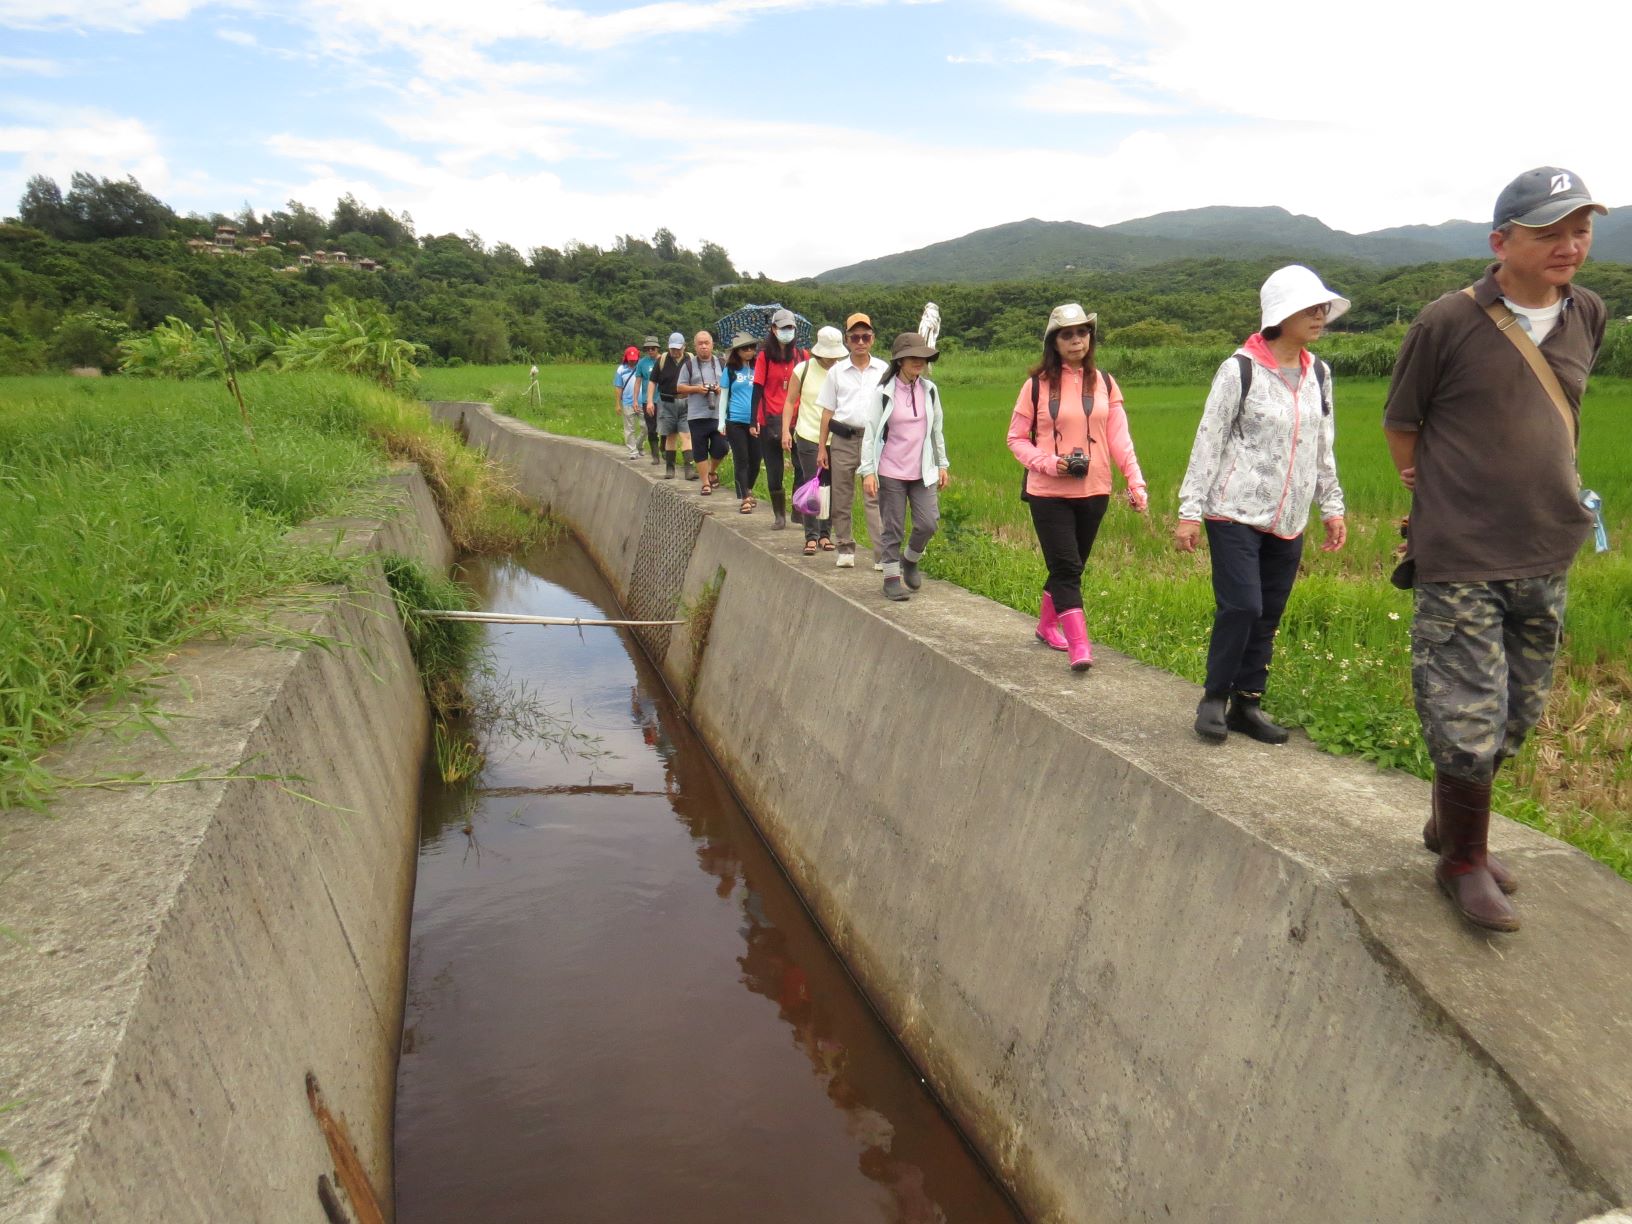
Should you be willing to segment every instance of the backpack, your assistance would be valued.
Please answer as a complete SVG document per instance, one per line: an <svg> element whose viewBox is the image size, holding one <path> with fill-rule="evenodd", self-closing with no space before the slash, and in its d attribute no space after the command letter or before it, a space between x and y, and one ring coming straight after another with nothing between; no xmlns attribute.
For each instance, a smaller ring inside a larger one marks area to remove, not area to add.
<svg viewBox="0 0 1632 1224"><path fill-rule="evenodd" d="M1231 427L1238 437L1244 439L1244 431L1241 425L1241 420L1252 379L1253 360L1247 354L1234 354L1240 373L1241 390L1236 413ZM1329 417L1332 411L1328 382L1330 368L1319 357L1311 354L1313 367L1320 390L1322 416ZM1034 408L1036 394L1034 389Z"/></svg>

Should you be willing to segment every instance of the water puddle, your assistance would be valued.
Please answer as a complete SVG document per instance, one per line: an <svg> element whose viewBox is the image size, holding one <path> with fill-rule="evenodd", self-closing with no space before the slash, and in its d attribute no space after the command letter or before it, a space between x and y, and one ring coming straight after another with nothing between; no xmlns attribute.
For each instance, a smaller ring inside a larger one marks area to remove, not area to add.
<svg viewBox="0 0 1632 1224"><path fill-rule="evenodd" d="M587 759L498 732L486 737L484 770L465 788L426 784L396 1125L397 1213L402 1224L457 1221L686 1222L1011 1222L1017 1219L888 1037L805 912L646 658L622 630L487 626L498 668L570 717L602 755ZM467 575L489 608L546 615L618 616L610 591L583 551L569 540L517 561L478 562Z"/></svg>

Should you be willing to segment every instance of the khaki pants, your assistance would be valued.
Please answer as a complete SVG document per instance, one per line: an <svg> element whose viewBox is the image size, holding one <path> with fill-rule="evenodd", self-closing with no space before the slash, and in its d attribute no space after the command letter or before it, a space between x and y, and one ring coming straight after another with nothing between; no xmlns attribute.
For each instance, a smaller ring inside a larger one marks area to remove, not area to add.
<svg viewBox="0 0 1632 1224"><path fill-rule="evenodd" d="M856 474L860 461L862 437L844 438L830 432L828 446L831 475L831 519L834 542L839 552L854 552L853 523L853 503L857 485ZM864 513L875 562L882 562L882 527L877 499L864 493Z"/></svg>

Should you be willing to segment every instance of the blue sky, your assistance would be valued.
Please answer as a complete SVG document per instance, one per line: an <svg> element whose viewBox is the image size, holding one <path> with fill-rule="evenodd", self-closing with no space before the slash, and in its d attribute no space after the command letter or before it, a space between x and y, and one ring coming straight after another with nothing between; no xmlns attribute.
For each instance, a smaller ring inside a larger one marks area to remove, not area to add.
<svg viewBox="0 0 1632 1224"><path fill-rule="evenodd" d="M0 1L0 212L11 211L31 173L130 175L180 210L268 209L295 197L326 213L343 191L413 216L420 233L470 230L521 249L672 229L683 242L720 241L744 269L790 278L1030 216L1101 224L1201 204L1279 204L1348 230L1485 215L1504 181L1536 163L1570 166L1609 204L1632 203L1632 164L1625 156L1618 5L1589 0L1552 22L1525 4L1486 3L1476 19L1409 0L1377 0L1366 8L1104 0L828 0L665 0L639 5L433 0L128 0Z"/></svg>

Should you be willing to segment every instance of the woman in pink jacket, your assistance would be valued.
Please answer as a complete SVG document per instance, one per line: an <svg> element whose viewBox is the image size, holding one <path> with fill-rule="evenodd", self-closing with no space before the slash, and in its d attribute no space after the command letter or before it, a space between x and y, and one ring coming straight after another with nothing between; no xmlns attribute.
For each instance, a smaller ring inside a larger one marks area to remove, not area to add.
<svg viewBox="0 0 1632 1224"><path fill-rule="evenodd" d="M1095 366L1096 317L1072 302L1053 309L1045 329L1042 358L1020 390L1007 435L1008 447L1023 467L1022 499L1028 503L1047 570L1036 637L1050 647L1068 652L1071 668L1081 672L1093 664L1081 592L1081 574L1110 500L1113 463L1122 473L1133 509L1144 513L1148 502L1145 482L1134 451L1119 387Z"/></svg>

